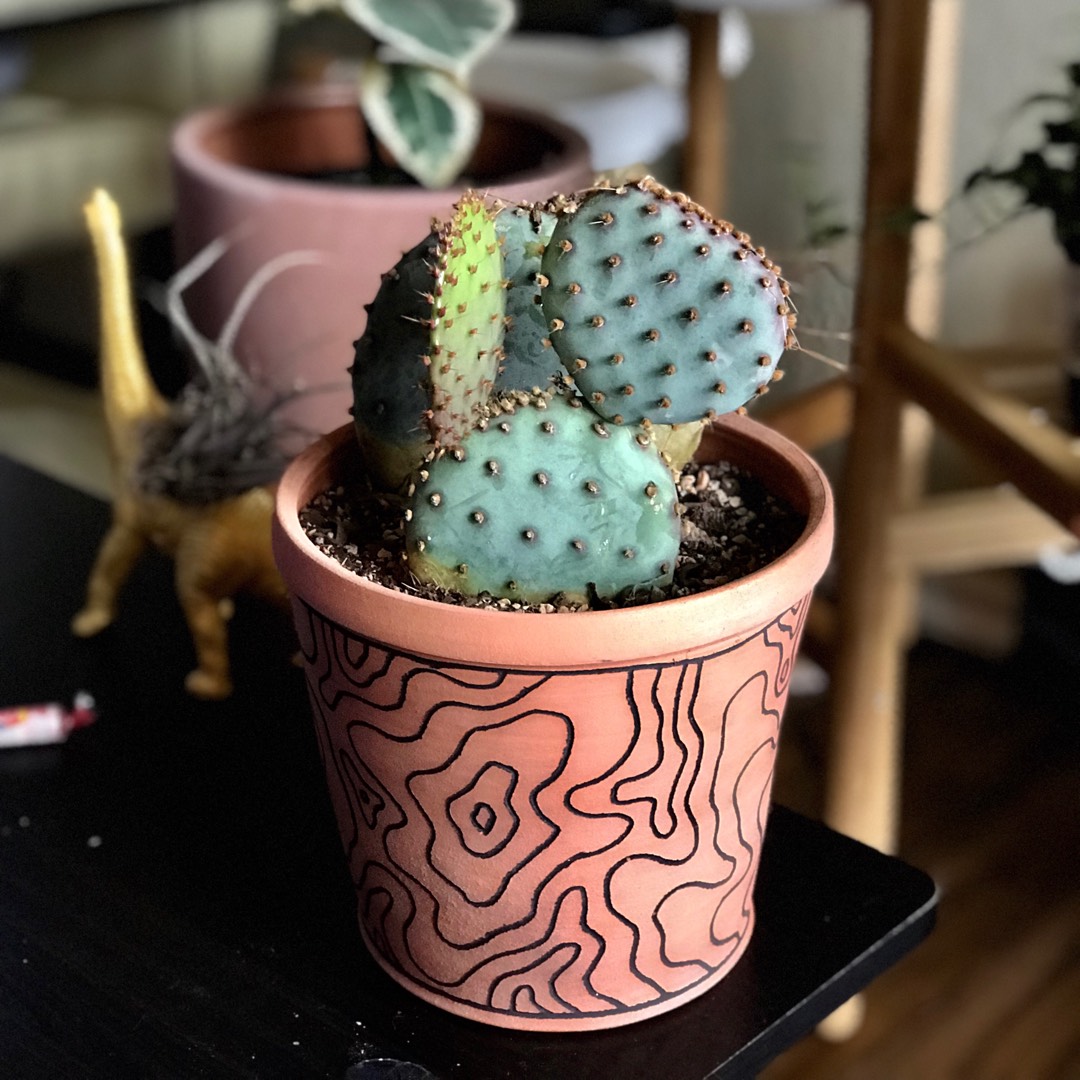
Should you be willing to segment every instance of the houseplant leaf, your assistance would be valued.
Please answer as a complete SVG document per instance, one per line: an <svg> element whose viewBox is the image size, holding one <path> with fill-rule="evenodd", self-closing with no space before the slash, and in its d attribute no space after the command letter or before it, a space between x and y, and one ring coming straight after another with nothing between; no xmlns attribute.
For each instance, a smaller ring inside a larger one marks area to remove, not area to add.
<svg viewBox="0 0 1080 1080"><path fill-rule="evenodd" d="M403 64L386 64L373 60L365 65L360 77L361 103L365 118L378 139L390 152L400 166L427 188L446 187L457 177L469 159L480 132L482 117L480 106L456 80L445 72Z"/></svg>
<svg viewBox="0 0 1080 1080"><path fill-rule="evenodd" d="M411 60L464 76L481 56L508 30L514 19L515 12L512 0L456 0L451 4L438 0L342 0L342 7L346 14L378 40L396 48Z"/></svg>

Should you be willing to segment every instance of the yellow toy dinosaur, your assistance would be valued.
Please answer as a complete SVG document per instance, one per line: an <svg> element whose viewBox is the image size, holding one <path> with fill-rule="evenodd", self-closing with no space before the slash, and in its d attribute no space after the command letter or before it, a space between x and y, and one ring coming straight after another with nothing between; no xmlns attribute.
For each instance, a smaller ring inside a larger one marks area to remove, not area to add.
<svg viewBox="0 0 1080 1080"><path fill-rule="evenodd" d="M140 554L151 544L175 559L175 587L194 642L198 666L185 677L187 691L202 698L224 698L232 692L226 624L232 610L232 597L243 589L282 603L286 593L271 556L270 527L273 498L271 487L258 486L221 500L192 503L148 489L141 471L149 431L168 420L171 407L159 393L149 373L135 323L129 270L118 207L107 193L97 189L84 208L93 246L100 288L101 346L101 385L113 478L112 523L101 545L89 579L85 606L71 621L74 634L85 637L96 634L115 621L119 591Z"/></svg>

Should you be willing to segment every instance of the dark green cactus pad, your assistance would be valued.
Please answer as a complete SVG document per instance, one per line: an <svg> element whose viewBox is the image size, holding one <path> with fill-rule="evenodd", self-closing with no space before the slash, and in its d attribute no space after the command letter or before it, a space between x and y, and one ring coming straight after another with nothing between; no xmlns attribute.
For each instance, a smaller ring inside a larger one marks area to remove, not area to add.
<svg viewBox="0 0 1080 1080"><path fill-rule="evenodd" d="M527 403L494 414L454 452L444 453L420 471L405 531L409 569L420 579L470 596L482 593L541 603L561 594L569 600L586 601L592 593L609 598L630 589L667 585L672 578L680 537L674 480L647 432L605 423L587 408L562 396L539 400L520 395Z"/></svg>
<svg viewBox="0 0 1080 1080"><path fill-rule="evenodd" d="M407 252L383 278L375 299L369 307L365 332L355 344L355 358L351 370L354 426L368 466L381 483L390 488L397 487L423 457L429 439L425 416L430 407L430 383L425 358L428 352L436 238L434 232Z"/></svg>
<svg viewBox="0 0 1080 1080"><path fill-rule="evenodd" d="M685 423L734 410L767 388L784 347L793 344L794 317L779 270L744 234L715 219L683 195L672 193L649 178L624 188L591 190L582 197L575 211L562 214L542 261L543 306L551 339L563 363L590 404L604 416L617 422Z"/></svg>
<svg viewBox="0 0 1080 1080"><path fill-rule="evenodd" d="M506 287L506 329L503 344L505 355L496 383L496 390L521 390L546 389L555 375L564 370L548 336L546 320L541 305L540 287L538 281L542 256L556 223L556 217L538 206L530 207L510 205L501 211L496 220L503 256L503 271Z"/></svg>
<svg viewBox="0 0 1080 1080"><path fill-rule="evenodd" d="M430 363L431 404L428 416L433 444L438 447L456 446L473 427L491 392L502 356L505 308L502 261L493 212L476 192L466 192L455 205L453 218L438 229L434 263L435 280L430 299L430 345L424 361Z"/></svg>

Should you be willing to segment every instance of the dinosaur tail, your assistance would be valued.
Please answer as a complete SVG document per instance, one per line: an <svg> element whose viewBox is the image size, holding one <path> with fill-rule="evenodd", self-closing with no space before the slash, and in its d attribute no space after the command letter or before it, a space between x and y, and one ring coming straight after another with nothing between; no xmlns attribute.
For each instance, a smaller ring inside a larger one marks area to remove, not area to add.
<svg viewBox="0 0 1080 1080"><path fill-rule="evenodd" d="M93 247L99 287L101 388L107 429L114 465L128 473L134 469L140 455L142 434L147 423L166 414L169 409L150 376L136 325L127 252L124 243L119 209L109 193L98 188L83 207Z"/></svg>

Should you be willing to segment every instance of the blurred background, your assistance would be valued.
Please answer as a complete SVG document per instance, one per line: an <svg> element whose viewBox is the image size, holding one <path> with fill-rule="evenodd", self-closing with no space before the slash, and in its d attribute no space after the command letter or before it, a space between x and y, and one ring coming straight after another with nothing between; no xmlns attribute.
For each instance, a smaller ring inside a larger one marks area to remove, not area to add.
<svg viewBox="0 0 1080 1080"><path fill-rule="evenodd" d="M1080 603L1068 569L1053 577L1034 567L948 576L924 585L910 670L902 854L939 877L947 891L939 930L924 947L874 986L865 1025L851 1041L834 1046L813 1038L770 1071L769 1077L951 1077L1080 1078L1080 846L1077 831L1080 766L1076 698L1080 682ZM280 0L0 0L0 452L104 498L110 485L97 388L95 281L80 205L96 184L111 191L126 217L149 364L167 393L182 385L188 369L160 308L160 287L175 270L171 231L176 199L169 161L169 136L178 120L202 107L247 101L298 72L307 43ZM866 5L852 0L762 0L722 6L717 63L722 94L713 209L764 244L792 281L806 354L791 357L776 399L805 390L847 361L861 220L868 51ZM1066 338L1065 259L1044 213L1015 215L1007 193L991 206L957 198L966 177L987 162L1008 162L1039 138L1041 115L1017 107L1034 93L1064 91L1065 64L1080 60L1080 13L1074 0L936 0L940 48L931 66L926 182L919 206L938 223L918 246L913 271L924 321L944 341L965 346L1018 342L1059 349ZM584 134L597 170L650 171L669 186L684 187L687 144L702 135L690 130L688 73L694 8L717 6L637 0L520 0L517 26L507 40L479 63L471 83L482 98L550 114ZM791 710L779 798L811 813L819 808L826 675L809 666ZM976 476L981 464L940 438L934 446L932 484L945 489ZM842 443L820 454L830 470L843 461Z"/></svg>

